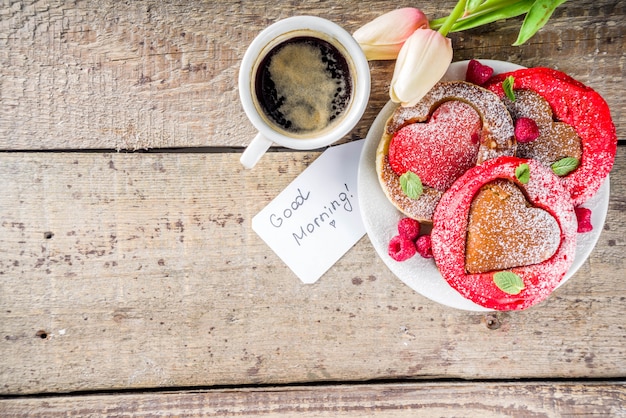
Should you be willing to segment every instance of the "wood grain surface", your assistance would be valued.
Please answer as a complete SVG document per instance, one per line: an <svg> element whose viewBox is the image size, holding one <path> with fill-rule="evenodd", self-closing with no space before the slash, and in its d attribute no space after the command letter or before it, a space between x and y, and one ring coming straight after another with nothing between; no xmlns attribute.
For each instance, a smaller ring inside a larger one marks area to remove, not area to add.
<svg viewBox="0 0 626 418"><path fill-rule="evenodd" d="M392 418L457 416L490 418L513 417L534 417L557 418L574 416L595 417L623 417L626 394L624 383L595 382L587 385L563 383L439 383L427 385L419 383L391 384L305 386L288 388L273 387L260 389L250 388L128 394L113 396L109 394L88 396L27 398L8 401L0 400L0 407L5 417L22 416L26 410L30 416L50 418L60 417L123 416L147 417L154 416L260 416L272 418L297 417L331 417L335 418L381 416Z"/></svg>
<svg viewBox="0 0 626 418"><path fill-rule="evenodd" d="M626 307L626 147L620 145L611 178L611 195L607 217L598 245L576 275L541 305L523 312L483 313L459 311L434 303L408 288L389 271L365 236L314 285L303 285L251 228L251 219L320 155L320 151L298 152L275 148L252 170L243 170L238 158L255 133L240 105L236 83L240 61L249 43L263 28L281 18L309 13L336 21L351 32L385 11L414 4L378 0L289 2L249 1L4 1L0 2L0 416L150 416L159 415L276 416L415 416L417 411L426 416L625 416L626 338L624 311ZM557 10L546 26L526 45L513 47L521 17L452 35L455 60L486 58L560 69L597 90L609 103L621 145L626 137L624 85L626 1L571 0ZM372 90L368 109L360 123L343 141L363 138L387 98L394 62L371 62ZM448 13L456 2L448 0L417 5L434 18Z"/></svg>
<svg viewBox="0 0 626 418"><path fill-rule="evenodd" d="M490 314L461 312L431 302L400 283L376 255L366 236L314 285L304 285L251 229L251 218L275 196L318 154L281 152L267 154L254 170L242 169L235 154L155 154L47 153L2 155L3 198L0 202L0 276L2 312L0 350L2 393L32 393L129 388L313 382L405 378L517 379L522 378L612 378L626 375L623 309L626 302L624 253L626 230L624 199L626 167L619 164L613 172L611 203L600 243L576 275L539 307L522 312ZM622 147L618 159L626 157Z"/></svg>
<svg viewBox="0 0 626 418"><path fill-rule="evenodd" d="M289 2L287 7L280 2L206 1L187 5L169 1L143 1L123 2L103 1L48 1L11 3L0 12L0 89L0 149L12 150L99 149L115 150L190 147L239 147L247 145L255 133L239 103L236 83L240 61L249 43L263 28L279 19L300 14L310 14L328 18L341 24L351 32L383 12L402 5L384 1L334 2ZM625 5L623 1L604 1L576 0L558 9L545 27L522 47L511 47L517 36L521 17L452 35L455 61L473 58L488 58L514 62L526 66L545 66L560 69L592 87L605 97L617 121L625 114L626 100L623 94ZM361 122L347 138L359 138L365 135L375 116L389 98L387 93L394 62L371 63L373 86L371 103ZM456 2L447 0L420 4L428 16L445 16ZM626 128L617 124L619 138L626 138Z"/></svg>

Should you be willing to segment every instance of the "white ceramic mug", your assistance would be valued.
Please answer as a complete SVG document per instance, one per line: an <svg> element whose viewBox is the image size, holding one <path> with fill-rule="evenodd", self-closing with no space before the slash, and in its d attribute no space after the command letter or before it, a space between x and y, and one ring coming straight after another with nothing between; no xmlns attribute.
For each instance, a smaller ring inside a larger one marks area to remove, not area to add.
<svg viewBox="0 0 626 418"><path fill-rule="evenodd" d="M370 88L370 75L368 62L358 43L350 34L338 25L326 19L310 16L297 16L281 20L264 29L251 43L244 56L241 64L238 83L240 97L245 113L258 132L239 159L245 168L252 168L273 143L292 149L303 150L317 149L334 143L352 130L361 118L369 100ZM290 40L303 37L320 39L331 44L346 59L351 87L351 94L345 108L338 118L326 128L302 134L297 134L286 130L272 120L264 110L257 95L257 73L260 67L269 64L263 59L275 48Z"/></svg>

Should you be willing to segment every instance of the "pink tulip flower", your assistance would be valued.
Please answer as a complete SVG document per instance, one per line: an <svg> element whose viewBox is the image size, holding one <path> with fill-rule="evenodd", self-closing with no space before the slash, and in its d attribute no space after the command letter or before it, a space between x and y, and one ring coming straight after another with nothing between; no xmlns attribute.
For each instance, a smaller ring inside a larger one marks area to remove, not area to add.
<svg viewBox="0 0 626 418"><path fill-rule="evenodd" d="M391 60L396 58L406 40L419 28L429 28L428 19L421 11L415 8L401 8L384 14L371 21L354 32L353 36L361 46L368 60Z"/></svg>
<svg viewBox="0 0 626 418"><path fill-rule="evenodd" d="M453 54L451 40L440 33L429 28L415 30L406 41L399 52L390 87L390 97L393 102L399 103L403 106L412 106L422 99L426 94L445 74L452 60Z"/></svg>

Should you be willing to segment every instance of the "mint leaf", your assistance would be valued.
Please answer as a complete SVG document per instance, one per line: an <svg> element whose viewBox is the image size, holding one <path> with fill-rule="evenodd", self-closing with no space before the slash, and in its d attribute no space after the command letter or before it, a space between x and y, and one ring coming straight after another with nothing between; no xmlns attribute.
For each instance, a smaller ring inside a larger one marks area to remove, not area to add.
<svg viewBox="0 0 626 418"><path fill-rule="evenodd" d="M524 283L520 276L514 273L506 271L500 271L502 272L495 273L493 277L494 282L499 289L508 294L515 295L519 294L525 287Z"/></svg>
<svg viewBox="0 0 626 418"><path fill-rule="evenodd" d="M409 198L413 199L417 199L423 192L423 186L420 177L416 174L410 171L408 171L400 176L400 184L403 191Z"/></svg>
<svg viewBox="0 0 626 418"><path fill-rule="evenodd" d="M516 168L515 173L516 178L523 184L527 184L530 178L530 169L528 165L529 164L523 163Z"/></svg>
<svg viewBox="0 0 626 418"><path fill-rule="evenodd" d="M503 81L502 85L504 92L509 99L514 103L516 99L513 87L514 85L515 78L513 76L509 76Z"/></svg>
<svg viewBox="0 0 626 418"><path fill-rule="evenodd" d="M557 161L551 165L551 168L554 173L559 176L564 176L577 169L579 165L579 159L572 157L566 157Z"/></svg>

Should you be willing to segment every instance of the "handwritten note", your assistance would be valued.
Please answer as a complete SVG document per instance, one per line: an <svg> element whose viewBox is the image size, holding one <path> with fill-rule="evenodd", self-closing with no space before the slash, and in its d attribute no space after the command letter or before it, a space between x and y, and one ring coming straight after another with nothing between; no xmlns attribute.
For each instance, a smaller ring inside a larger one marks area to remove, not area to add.
<svg viewBox="0 0 626 418"><path fill-rule="evenodd" d="M359 159L364 140L360 140L329 148L302 173L252 220L252 228L304 283L314 283L335 263L366 233L361 218L357 195L357 175Z"/></svg>

